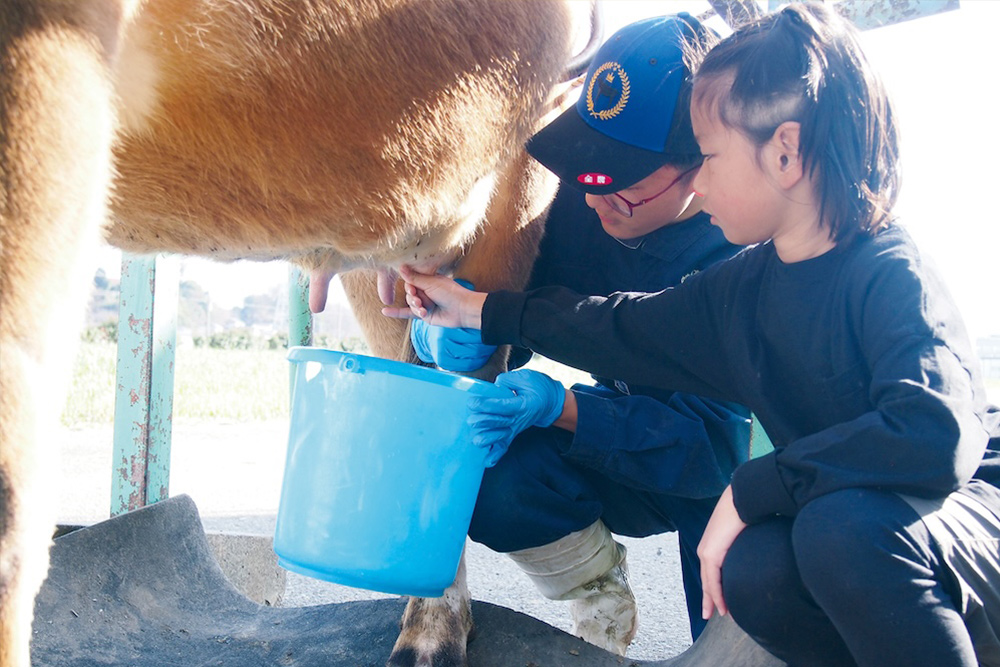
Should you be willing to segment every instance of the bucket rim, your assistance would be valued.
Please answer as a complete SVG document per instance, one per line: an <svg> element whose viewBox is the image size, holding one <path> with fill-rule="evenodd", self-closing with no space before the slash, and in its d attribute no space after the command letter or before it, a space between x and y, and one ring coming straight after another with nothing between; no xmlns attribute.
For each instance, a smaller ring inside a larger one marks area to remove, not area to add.
<svg viewBox="0 0 1000 667"><path fill-rule="evenodd" d="M359 372L380 372L399 377L410 378L474 393L501 397L510 396L511 392L490 382L437 369L375 356L311 346L294 346L289 348L287 358L291 363L306 362L314 362L341 367L346 360L354 360L358 365L355 370Z"/></svg>

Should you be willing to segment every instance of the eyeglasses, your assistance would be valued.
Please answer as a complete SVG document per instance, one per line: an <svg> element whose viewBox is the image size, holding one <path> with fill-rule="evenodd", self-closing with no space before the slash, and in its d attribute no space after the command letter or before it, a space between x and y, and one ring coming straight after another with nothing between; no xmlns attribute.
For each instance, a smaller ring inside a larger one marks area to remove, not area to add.
<svg viewBox="0 0 1000 667"><path fill-rule="evenodd" d="M700 164L685 171L676 177L666 188L655 194L636 203L632 203L617 193L607 194L602 196L609 206L617 212L625 217L631 218L633 214L634 209L650 202L664 194L687 175L699 168Z"/></svg>

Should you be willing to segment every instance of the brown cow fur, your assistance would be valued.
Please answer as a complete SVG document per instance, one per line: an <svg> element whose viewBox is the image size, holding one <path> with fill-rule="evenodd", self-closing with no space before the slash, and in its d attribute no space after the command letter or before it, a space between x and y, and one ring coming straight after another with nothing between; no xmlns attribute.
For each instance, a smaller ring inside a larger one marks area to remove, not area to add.
<svg viewBox="0 0 1000 667"><path fill-rule="evenodd" d="M553 184L519 149L538 122L569 49L569 14L561 1L477 0L5 0L0 6L0 633L0 667L26 667L33 599L44 576L52 517L43 507L53 487L41 465L51 460L43 427L56 421L83 305L88 250L96 244L105 219L108 240L126 250L197 254L224 260L285 258L325 274L363 268L344 280L375 351L386 356L410 358L404 325L380 317L369 270L407 262L429 267L447 266L486 289L518 286L526 279ZM463 580L441 601L417 601L407 613L412 628L457 624L445 645L458 647L442 664L463 664L470 620L456 611L469 601ZM410 665L442 653L438 644L400 639L393 661ZM502 360L499 354L481 375L495 374Z"/></svg>

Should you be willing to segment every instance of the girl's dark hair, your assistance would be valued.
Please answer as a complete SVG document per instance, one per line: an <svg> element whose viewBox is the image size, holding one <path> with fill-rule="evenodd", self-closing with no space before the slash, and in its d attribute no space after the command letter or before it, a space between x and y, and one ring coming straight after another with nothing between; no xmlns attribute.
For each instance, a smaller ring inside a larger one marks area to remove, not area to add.
<svg viewBox="0 0 1000 667"><path fill-rule="evenodd" d="M789 6L739 29L705 54L692 48L688 59L696 76L695 105L711 105L721 123L742 133L758 146L763 146L782 123L793 120L800 124L800 159L817 184L821 222L829 227L832 240L842 243L861 231L873 234L890 223L900 181L898 165L898 136L892 105L879 77L873 72L860 47L854 27L823 5L801 4Z"/></svg>
<svg viewBox="0 0 1000 667"><path fill-rule="evenodd" d="M668 164L682 170L697 166L702 162L701 152L693 133L690 111L693 77L686 55L685 64L686 75L680 87L671 125L665 144L667 148ZM719 42L718 34L703 24L696 18L682 11L675 16L682 24L682 42L685 54L693 48L703 53Z"/></svg>

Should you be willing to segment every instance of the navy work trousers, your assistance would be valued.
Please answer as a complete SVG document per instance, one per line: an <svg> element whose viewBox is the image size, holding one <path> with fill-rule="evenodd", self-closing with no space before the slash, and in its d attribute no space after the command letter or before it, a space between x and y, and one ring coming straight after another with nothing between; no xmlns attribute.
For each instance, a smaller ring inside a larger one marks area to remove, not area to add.
<svg viewBox="0 0 1000 667"><path fill-rule="evenodd" d="M558 428L531 428L519 435L495 467L486 470L469 530L470 538L496 551L505 553L549 544L569 534L584 529L600 518L614 534L632 537L644 537L671 531L678 531L683 583L693 638L697 638L706 624L701 618L702 587L696 549L718 498L693 499L641 491L610 480L598 470L586 468L566 459L560 452L567 448L573 434Z"/></svg>
<svg viewBox="0 0 1000 667"><path fill-rule="evenodd" d="M889 667L898 666L970 667L979 664L963 615L962 585L917 511L896 494L868 489L846 489L813 500L793 518L778 517L748 527L736 538L723 564L723 595L736 623L765 648L794 667L837 666Z"/></svg>

